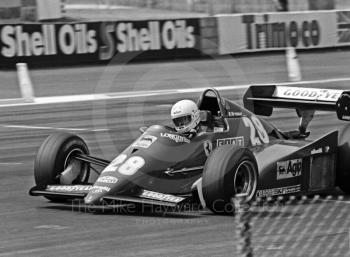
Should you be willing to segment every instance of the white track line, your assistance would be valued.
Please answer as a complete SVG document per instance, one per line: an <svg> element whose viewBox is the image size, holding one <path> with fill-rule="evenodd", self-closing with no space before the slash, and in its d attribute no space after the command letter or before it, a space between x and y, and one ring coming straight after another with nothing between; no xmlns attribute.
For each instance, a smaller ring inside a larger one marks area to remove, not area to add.
<svg viewBox="0 0 350 257"><path fill-rule="evenodd" d="M24 210L10 211L4 212L0 212L0 216L8 216L24 213L28 213L30 211L37 211L37 209L35 208L27 208Z"/></svg>
<svg viewBox="0 0 350 257"><path fill-rule="evenodd" d="M60 96L38 97L34 99L34 102L10 103L9 102L10 99L6 99L0 100L0 107L13 107L17 106L40 105L55 104L64 103L81 102L98 101L105 100L122 99L144 97L167 95L180 94L201 92L208 87L197 87L199 88L181 89L171 89L144 91L136 91L122 92L99 94L88 94L76 95ZM350 77L346 78L340 78L319 80L315 80L295 82L281 82L277 83L261 84L262 85L292 86L301 85L318 84L322 84L340 82L346 82L350 81ZM220 86L214 88L221 91L236 90L246 89L252 85L250 84L246 84L242 85L236 85Z"/></svg>
<svg viewBox="0 0 350 257"><path fill-rule="evenodd" d="M66 4L65 7L66 10L79 10L83 9L90 10L99 10L97 9L104 10L109 10L128 9L135 9L134 7L128 6L113 5L103 4Z"/></svg>
<svg viewBox="0 0 350 257"><path fill-rule="evenodd" d="M34 229L47 229L60 230L70 228L67 226L55 225L51 224L49 225L45 225L35 226Z"/></svg>
<svg viewBox="0 0 350 257"><path fill-rule="evenodd" d="M22 165L25 163L13 162L0 162L0 165L10 166L13 165Z"/></svg>
<svg viewBox="0 0 350 257"><path fill-rule="evenodd" d="M0 125L1 127L10 128L25 129L29 129L46 130L60 130L77 131L85 131L88 129L76 128L58 128L50 127L38 126L20 125Z"/></svg>
<svg viewBox="0 0 350 257"><path fill-rule="evenodd" d="M110 129L105 129L107 128L103 129L98 129L90 130L93 132L103 132L110 131Z"/></svg>
<svg viewBox="0 0 350 257"><path fill-rule="evenodd" d="M38 126L20 125L2 124L0 124L0 127L8 128L25 129L45 130L55 130L74 131L81 131L98 132L109 131L109 129L94 129L76 128L68 128L54 127Z"/></svg>

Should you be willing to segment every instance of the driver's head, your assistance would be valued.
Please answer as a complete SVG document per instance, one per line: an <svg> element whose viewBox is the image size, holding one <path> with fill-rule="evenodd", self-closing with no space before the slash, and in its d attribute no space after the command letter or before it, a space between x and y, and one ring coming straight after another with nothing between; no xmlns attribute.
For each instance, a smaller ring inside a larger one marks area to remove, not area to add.
<svg viewBox="0 0 350 257"><path fill-rule="evenodd" d="M200 121L200 114L198 107L193 101L189 100L182 100L173 105L173 106L171 110L171 117L174 123L175 127L176 130L180 133L186 133L197 127Z"/></svg>

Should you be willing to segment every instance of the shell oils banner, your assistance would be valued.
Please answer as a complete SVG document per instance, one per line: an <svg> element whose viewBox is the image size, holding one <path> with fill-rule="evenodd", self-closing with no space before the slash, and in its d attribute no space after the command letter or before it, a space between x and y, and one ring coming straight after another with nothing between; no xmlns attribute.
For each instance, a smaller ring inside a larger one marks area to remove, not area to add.
<svg viewBox="0 0 350 257"><path fill-rule="evenodd" d="M199 56L201 52L200 32L199 19L176 19L174 20L131 21L65 23L52 23L4 24L0 25L0 64L7 67L18 62L25 62L29 64L44 64L48 65L93 63L115 61L144 60L158 58L170 58L192 56Z"/></svg>

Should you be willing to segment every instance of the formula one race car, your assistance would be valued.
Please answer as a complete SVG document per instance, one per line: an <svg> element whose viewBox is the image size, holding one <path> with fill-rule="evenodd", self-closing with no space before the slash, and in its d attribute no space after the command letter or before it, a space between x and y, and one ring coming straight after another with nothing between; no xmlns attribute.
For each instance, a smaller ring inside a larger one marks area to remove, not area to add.
<svg viewBox="0 0 350 257"><path fill-rule="evenodd" d="M338 186L346 193L350 193L350 126L345 126L344 130L331 132L314 141L308 140L307 127L316 110L335 111L340 120L350 120L350 92L339 90L332 90L275 86L250 86L244 97L244 108L224 98L214 89L206 89L197 102L201 113L201 132L191 139L179 134L171 127L155 125L143 130L141 136L137 139L111 162L90 156L88 148L82 139L75 135L62 133L49 136L40 147L35 162L34 173L36 186L30 190L30 194L36 196L41 195L53 201L58 201L81 198L87 205L112 204L141 204L165 206L177 206L195 199L215 213L227 212L232 197L238 193L247 195L247 201L257 197L271 197L283 195L304 195L325 192ZM300 126L298 131L282 132L257 115L271 116L274 107L296 109L300 119ZM90 171L93 166L100 166L102 171L95 181L90 181Z"/></svg>

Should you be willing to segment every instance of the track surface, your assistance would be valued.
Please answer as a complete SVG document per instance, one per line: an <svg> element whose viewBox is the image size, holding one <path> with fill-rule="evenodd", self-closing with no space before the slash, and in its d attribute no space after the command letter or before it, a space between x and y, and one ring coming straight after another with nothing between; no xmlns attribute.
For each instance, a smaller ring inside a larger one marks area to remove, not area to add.
<svg viewBox="0 0 350 257"><path fill-rule="evenodd" d="M160 213L156 210L139 213L132 209L97 212L49 203L43 198L28 197L27 191L34 183L32 173L34 155L43 139L49 134L60 129L76 132L84 138L94 154L110 159L138 135L138 126L169 122L170 104L185 96L179 94L152 98L140 98L109 101L100 101L4 108L0 108L0 167L1 171L0 190L0 256L193 256L235 256L236 247L234 217L216 216L207 211L171 212ZM41 96L180 88L197 87L268 82L282 82L287 80L283 54L268 55L234 58L228 57L215 60L202 60L132 64L127 66L115 65L78 68L41 69L32 71L36 94ZM283 207L261 208L254 213L253 226L253 245L257 256L349 256L350 222L348 218L350 202L346 197L343 201L321 200L304 204L290 204ZM305 80L312 80L349 77L348 70L350 62L350 52L332 52L323 53L305 53L300 55ZM321 113L312 123L313 138L345 124L336 119L335 114ZM283 129L296 128L298 122L293 112L279 111L271 120ZM14 97L15 73L9 71L0 73L4 98ZM224 93L228 97L240 101L244 90L231 90ZM318 86L348 88L347 81ZM185 97L195 99L199 94L192 94Z"/></svg>

